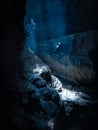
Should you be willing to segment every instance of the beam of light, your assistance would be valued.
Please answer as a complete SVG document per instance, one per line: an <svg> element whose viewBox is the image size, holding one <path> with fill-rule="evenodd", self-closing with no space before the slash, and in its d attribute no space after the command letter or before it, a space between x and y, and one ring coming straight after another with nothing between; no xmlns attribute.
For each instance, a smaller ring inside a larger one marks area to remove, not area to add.
<svg viewBox="0 0 98 130"><path fill-rule="evenodd" d="M37 0L30 1L32 0L27 0L26 5L26 15L24 21L24 26L26 27L32 18L35 20L36 24L36 31L35 36L37 40L47 40L59 38L64 36L66 34L64 34L66 29L65 26L65 22L64 11L63 13L64 9L62 8L64 8L62 4L62 1L58 0L46 0L42 2L41 0L35 1Z"/></svg>
<svg viewBox="0 0 98 130"><path fill-rule="evenodd" d="M58 0L53 0L55 1L51 0L46 0L46 8L48 16L48 21L47 22L48 26L48 30L47 34L49 34L51 39L58 38L62 37L64 35L65 27L64 19L63 12L63 8L61 4L62 2Z"/></svg>

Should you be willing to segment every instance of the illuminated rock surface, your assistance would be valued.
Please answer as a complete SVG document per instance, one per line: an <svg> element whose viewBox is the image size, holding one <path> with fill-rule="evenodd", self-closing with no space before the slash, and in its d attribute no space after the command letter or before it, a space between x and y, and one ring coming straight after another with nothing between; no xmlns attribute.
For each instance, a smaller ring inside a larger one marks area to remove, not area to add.
<svg viewBox="0 0 98 130"><path fill-rule="evenodd" d="M24 93L21 100L21 106L24 107L23 112L27 111L27 115L24 116L28 116L28 120L32 120L32 124L30 124L30 127L34 128L35 127L39 129L48 129L48 128L52 130L53 129L58 126L57 125L56 122L57 122L61 112L60 112L63 107L64 114L66 118L67 119L70 114L72 114L75 109L79 107L79 112L83 114L84 117L84 115L82 112L82 107L84 107L85 111L89 111L88 110L86 107L90 104L94 102L90 99L91 97L87 94L86 94L79 89L77 85L75 88L70 84L67 82L64 83L59 80L54 74L51 70L48 65L47 65L40 59L29 49L27 49L26 52L26 57L21 57L23 62L22 71L23 69L22 76L24 80L20 80L21 92ZM49 79L47 83L47 75ZM26 124L28 125L27 121ZM72 115L71 119L73 117ZM81 116L78 117L81 118ZM33 127L31 126L34 125Z"/></svg>

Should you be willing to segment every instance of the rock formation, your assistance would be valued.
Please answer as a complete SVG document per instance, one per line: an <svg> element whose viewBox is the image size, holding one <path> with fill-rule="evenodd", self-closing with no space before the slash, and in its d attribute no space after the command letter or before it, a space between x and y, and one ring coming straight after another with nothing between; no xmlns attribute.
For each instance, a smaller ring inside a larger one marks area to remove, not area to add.
<svg viewBox="0 0 98 130"><path fill-rule="evenodd" d="M97 125L96 121L97 119L96 115L98 114L96 101L91 98L98 99L98 89L97 85L98 65L97 58L98 44L97 46L98 36L97 32L98 28L98 17L96 12L98 12L97 4L97 0L90 1L88 0L59 0L43 0L43 2L40 0L27 0L27 2L23 0L19 1L20 0L14 1L13 0L7 1L3 0L0 5L0 46L0 75L1 73L0 82L0 130L7 128L17 130L32 130L30 129L39 130L54 130L52 129L61 130L59 129L65 130L80 129L78 130L90 129L90 128L95 130ZM32 48L36 50L36 54L32 52Z"/></svg>

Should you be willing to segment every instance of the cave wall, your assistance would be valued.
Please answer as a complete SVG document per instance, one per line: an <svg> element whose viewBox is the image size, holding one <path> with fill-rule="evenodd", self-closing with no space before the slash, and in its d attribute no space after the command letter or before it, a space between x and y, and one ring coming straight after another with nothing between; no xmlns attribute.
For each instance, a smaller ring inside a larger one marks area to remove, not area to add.
<svg viewBox="0 0 98 130"><path fill-rule="evenodd" d="M15 67L16 57L18 57L20 52L24 45L23 44L25 43L23 43L25 36L23 23L25 12L25 0L23 0L20 2L19 0L16 2L12 0L8 1L2 1L0 5L0 17L1 15L0 22L0 42L1 40L0 47L0 57L2 62L1 63L1 70L2 74L1 77L5 79L7 79L10 72L10 76L12 75L11 72L11 70L13 74L15 70Z"/></svg>
<svg viewBox="0 0 98 130"><path fill-rule="evenodd" d="M96 0L75 0L37 0L27 0L26 9L25 25L30 23L30 19L33 18L36 24L36 31L35 29L36 36L36 40L46 40L59 38L68 34L76 33L81 32L88 30L94 30L98 29L98 24L97 26L98 18L98 14L95 12L98 12L98 7L97 9L98 1Z"/></svg>
<svg viewBox="0 0 98 130"><path fill-rule="evenodd" d="M24 0L21 1L21 2L18 0L17 1L17 2L12 0L8 1L3 0L0 5L0 15L2 16L0 20L1 21L4 23L12 22L13 23L17 25L19 25L23 26L23 23L22 25L24 17L25 13L25 5L26 1Z"/></svg>
<svg viewBox="0 0 98 130"><path fill-rule="evenodd" d="M67 28L67 33L74 33L88 30L92 30L96 29L94 30L98 29L98 24L97 26L98 21L97 17L98 17L96 13L98 10L97 6L98 2L98 1L94 0L78 0L80 1L76 0L75 1L73 0L67 0L65 6L65 10L64 10L66 18L66 21L65 19L67 26L66 24Z"/></svg>
<svg viewBox="0 0 98 130"><path fill-rule="evenodd" d="M8 1L4 0L0 2L0 62L1 60L0 65L0 120L1 124L0 127L1 130L6 128L6 127L10 128L12 119L11 118L11 113L13 113L13 107L18 97L13 96L13 91L15 91L17 87L19 87L17 82L16 79L16 72L18 65L17 60L24 45L24 42L25 36L23 23L25 12L25 0L19 0L15 1L11 0Z"/></svg>

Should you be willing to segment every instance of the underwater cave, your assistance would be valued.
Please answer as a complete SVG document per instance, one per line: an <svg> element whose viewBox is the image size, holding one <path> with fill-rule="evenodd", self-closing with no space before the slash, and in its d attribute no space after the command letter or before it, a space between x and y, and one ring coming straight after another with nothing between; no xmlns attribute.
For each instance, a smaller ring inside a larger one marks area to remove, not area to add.
<svg viewBox="0 0 98 130"><path fill-rule="evenodd" d="M0 48L1 66L1 84L0 90L1 104L1 114L0 118L1 124L1 130L6 128L17 130L75 130L83 130L92 129L97 130L98 128L97 123L98 115L98 96L97 77L98 73L97 64L98 66L97 59L98 47L97 43L98 39L98 14L95 12L98 12L98 7L97 9L98 1L96 0L29 0L21 0L21 2L17 0L17 2L10 0L9 2L3 1L0 8L1 18L0 22L1 36L0 38L1 42Z"/></svg>

